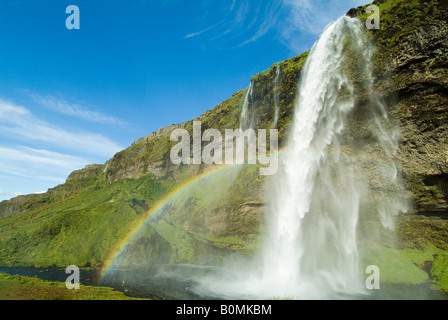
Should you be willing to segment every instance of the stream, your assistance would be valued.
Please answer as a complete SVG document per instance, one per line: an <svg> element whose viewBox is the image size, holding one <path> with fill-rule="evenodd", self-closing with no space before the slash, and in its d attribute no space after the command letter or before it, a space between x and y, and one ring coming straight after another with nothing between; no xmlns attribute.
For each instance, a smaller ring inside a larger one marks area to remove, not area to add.
<svg viewBox="0 0 448 320"><path fill-rule="evenodd" d="M260 298L253 297L219 296L201 289L201 281L211 281L215 278L232 277L228 272L216 267L189 265L166 265L142 269L125 269L115 270L108 278L101 280L99 270L92 269L80 270L80 281L82 285L111 287L131 297L146 298L157 300L227 300L250 299L256 300ZM363 294L351 294L342 293L333 297L337 300L351 299L356 300L448 300L448 295L440 291L431 288L430 282L417 285L391 284L383 283L380 290L371 290ZM68 275L63 268L0 267L0 273L33 277L37 277L43 280L65 282Z"/></svg>

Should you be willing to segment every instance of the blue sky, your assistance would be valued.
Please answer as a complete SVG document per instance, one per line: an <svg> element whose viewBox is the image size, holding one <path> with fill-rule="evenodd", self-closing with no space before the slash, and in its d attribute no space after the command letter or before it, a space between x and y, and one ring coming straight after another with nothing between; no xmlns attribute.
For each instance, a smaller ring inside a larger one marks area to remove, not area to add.
<svg viewBox="0 0 448 320"><path fill-rule="evenodd" d="M103 163L136 140L164 126L193 119L231 96L234 92L247 87L252 76L268 68L276 62L291 58L310 48L326 25L347 12L350 8L371 2L359 0L336 1L312 0L111 0L1 0L0 5L0 201L17 195L41 192L64 182L69 173L90 163ZM68 5L77 5L80 11L80 30L67 30L65 23L68 16L64 11Z"/></svg>

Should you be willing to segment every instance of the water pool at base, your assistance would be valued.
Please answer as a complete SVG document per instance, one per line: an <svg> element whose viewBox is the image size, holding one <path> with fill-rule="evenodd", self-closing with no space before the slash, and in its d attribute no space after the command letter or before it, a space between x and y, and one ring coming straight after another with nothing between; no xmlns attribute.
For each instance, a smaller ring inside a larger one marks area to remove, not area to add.
<svg viewBox="0 0 448 320"><path fill-rule="evenodd" d="M86 285L111 287L132 297L149 298L157 300L256 300L288 299L292 297L270 297L252 296L241 294L228 295L203 289L202 285L204 281L211 282L215 279L231 279L235 276L228 271L214 267L190 265L166 265L157 267L133 269L116 269L107 278L100 280L100 270L81 270L81 284ZM381 283L380 290L366 290L365 294L335 293L331 296L324 300L448 300L447 294L433 288L431 282L415 285ZM43 280L65 282L67 275L65 269L55 268L32 268L10 267L0 267L0 273L33 277L37 277ZM310 300L305 296L301 297L295 297L295 299Z"/></svg>

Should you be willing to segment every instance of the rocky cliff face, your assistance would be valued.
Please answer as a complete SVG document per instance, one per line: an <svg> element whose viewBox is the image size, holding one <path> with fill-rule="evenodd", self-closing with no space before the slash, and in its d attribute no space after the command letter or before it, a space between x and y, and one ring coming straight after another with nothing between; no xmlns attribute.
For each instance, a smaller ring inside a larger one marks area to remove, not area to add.
<svg viewBox="0 0 448 320"><path fill-rule="evenodd" d="M186 174L193 175L203 171L205 166L183 166L180 170L180 166L173 166L169 158L171 147L176 143L170 142L171 132L175 129L186 129L192 135L193 121L201 121L203 131L210 128L219 129L222 133L226 129L238 129L241 110L248 89L234 93L231 98L219 104L196 119L180 124L173 125L162 128L155 132L136 141L127 149L118 153L106 163L106 180L110 183L126 178L138 178L146 174L153 174L160 179L171 179L178 180ZM251 107L249 111L249 116L254 118L257 128L271 129L274 110L274 91L278 89L279 104L281 108L279 116L279 128L280 145L286 137L290 123L298 81L301 69L307 57L306 53L277 64L252 78L253 90L250 99ZM280 70L278 88L274 88L274 84L277 66Z"/></svg>
<svg viewBox="0 0 448 320"><path fill-rule="evenodd" d="M380 7L381 17L381 29L368 31L376 50L373 63L375 67L374 75L377 92L387 109L388 114L399 130L399 148L394 158L415 211L446 211L448 196L447 172L448 132L448 62L448 42L447 5L445 1L382 1L372 3ZM353 122L348 129L351 137L365 138L362 133L366 131L367 120L365 115L369 108L369 100L359 95ZM347 14L353 17L357 16L365 20L365 7L350 9ZM374 162L375 147L371 151ZM366 170L365 175L372 173Z"/></svg>
<svg viewBox="0 0 448 320"><path fill-rule="evenodd" d="M401 132L401 141L397 157L397 161L402 169L407 188L412 192L416 208L421 211L446 211L448 198L448 55L448 4L444 1L420 1L396 2L395 7L392 1L378 1L378 5L383 9L384 20L381 31L373 32L372 37L378 44L378 51L383 53L378 56L376 75L378 76L377 87L390 109L390 115L396 119Z"/></svg>

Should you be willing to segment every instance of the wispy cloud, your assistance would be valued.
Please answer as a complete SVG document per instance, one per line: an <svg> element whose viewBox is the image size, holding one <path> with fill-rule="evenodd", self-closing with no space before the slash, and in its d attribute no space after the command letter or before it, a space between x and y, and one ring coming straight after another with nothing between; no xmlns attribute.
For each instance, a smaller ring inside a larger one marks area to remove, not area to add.
<svg viewBox="0 0 448 320"><path fill-rule="evenodd" d="M0 189L0 201L4 201L2 200L13 198L23 194L24 193L18 192L5 192Z"/></svg>
<svg viewBox="0 0 448 320"><path fill-rule="evenodd" d="M53 186L64 182L70 172L77 169L84 167L88 160L83 160L75 161L64 154L52 153L46 157L35 153L39 150L26 149L22 146L17 146L17 149L5 147L0 147L2 154L0 154L0 175L3 181L12 180L33 181L34 184L37 181L46 182Z"/></svg>
<svg viewBox="0 0 448 320"><path fill-rule="evenodd" d="M50 151L43 149L38 149L22 146L18 146L15 148L0 146L0 163L5 164L4 162L7 162L16 164L21 162L24 164L31 164L34 166L47 166L52 168L52 170L59 168L72 170L80 168L86 164L86 159Z"/></svg>
<svg viewBox="0 0 448 320"><path fill-rule="evenodd" d="M231 5L229 11L232 11L233 10L235 6L236 0L233 0Z"/></svg>
<svg viewBox="0 0 448 320"><path fill-rule="evenodd" d="M212 26L206 28L200 31L193 33L188 34L184 37L186 38L190 38L195 37L214 28L215 26L216 28L216 25L212 25Z"/></svg>
<svg viewBox="0 0 448 320"><path fill-rule="evenodd" d="M280 17L279 12L280 4L275 2L274 2L264 14L264 18L258 25L255 32L252 37L243 42L240 46L242 46L255 41L267 33L276 26L278 21ZM258 11L260 11L260 8L258 8Z"/></svg>
<svg viewBox="0 0 448 320"><path fill-rule="evenodd" d="M3 181L14 180L32 181L34 182L39 181L47 183L51 186L63 183L69 173L85 166L89 161L85 159L56 152L41 149L37 149L21 146L8 147L0 145L0 175Z"/></svg>
<svg viewBox="0 0 448 320"><path fill-rule="evenodd" d="M91 163L102 163L123 148L102 134L81 130L74 130L70 131L57 125L50 123L43 118L37 116L27 108L13 103L0 98L0 187L3 191L0 195L0 200L10 199L18 194L27 194L53 187L64 182L72 171L80 169Z"/></svg>
<svg viewBox="0 0 448 320"><path fill-rule="evenodd" d="M43 96L36 94L29 94L33 99L41 105L47 108L60 113L70 116L76 117L85 120L102 124L123 125L125 124L125 122L115 117L112 117L100 112L96 111L89 110L86 106L81 105L77 103L70 103L63 99L57 98L53 96Z"/></svg>
<svg viewBox="0 0 448 320"><path fill-rule="evenodd" d="M282 0L284 9L289 13L281 27L282 34L288 38L295 32L302 32L314 35L319 35L329 23L333 22L339 17L347 12L350 8L369 3L372 1L366 0L332 1L328 0L317 0L313 1L309 0Z"/></svg>
<svg viewBox="0 0 448 320"><path fill-rule="evenodd" d="M206 34L209 36L205 40L213 41L219 39L226 41L232 42L232 47L240 47L255 41L269 32L279 27L279 21L284 13L281 9L287 9L284 0L278 1L257 1L245 0L235 1L231 2L230 7L222 6L223 14L222 12L223 19L209 27L204 28L200 31L188 34L184 37L187 39ZM224 35L227 35L226 39L222 39Z"/></svg>
<svg viewBox="0 0 448 320"><path fill-rule="evenodd" d="M80 131L78 132L70 132L62 128L58 127L38 118L29 110L21 106L18 106L4 100L0 100L0 128L4 133L8 133L14 137L14 139L20 138L30 142L43 142L55 147L62 148L68 150L74 150L88 154L102 156L111 156L122 149L120 146L106 137L100 134Z"/></svg>
<svg viewBox="0 0 448 320"><path fill-rule="evenodd" d="M282 4L281 9L283 19L279 19L276 29L281 40L295 52L299 52L310 49L309 45L304 46L303 41L308 38L316 38L322 33L326 26L335 21L341 16L348 12L350 8L370 3L372 0L349 0L345 1L323 0L281 0Z"/></svg>
<svg viewBox="0 0 448 320"><path fill-rule="evenodd" d="M231 2L230 7L223 5L223 20L198 32L192 33L185 36L186 39L207 34L205 40L212 41L218 40L232 42L234 47L241 47L253 42L272 31L274 36L279 38L285 44L294 50L303 49L301 43L305 37L317 37L327 25L345 13L352 7L369 3L369 0L349 0L344 2L327 0L289 0L267 1L241 0Z"/></svg>

